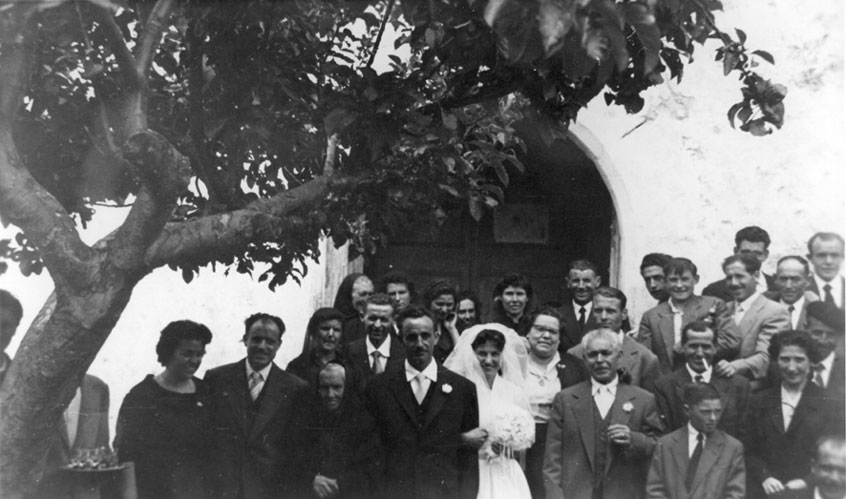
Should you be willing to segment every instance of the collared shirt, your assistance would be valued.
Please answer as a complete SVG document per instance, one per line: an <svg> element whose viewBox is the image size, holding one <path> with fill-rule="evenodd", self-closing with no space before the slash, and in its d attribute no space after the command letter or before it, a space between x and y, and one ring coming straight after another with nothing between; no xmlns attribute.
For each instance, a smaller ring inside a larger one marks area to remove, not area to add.
<svg viewBox="0 0 846 499"><path fill-rule="evenodd" d="M405 359L405 368L406 378L409 383L412 379L416 377L418 373L422 373L427 379L433 383L437 382L437 364L433 359L429 364L423 371L419 371L415 368Z"/></svg>
<svg viewBox="0 0 846 499"><path fill-rule="evenodd" d="M77 387L75 394L68 407L63 414L64 421L67 429L68 441L71 447L73 447L77 433L81 399L81 388Z"/></svg>
<svg viewBox="0 0 846 499"><path fill-rule="evenodd" d="M671 297L667 302L673 314L674 340L674 345L681 344L681 339L683 316L683 310L675 305Z"/></svg>
<svg viewBox="0 0 846 499"><path fill-rule="evenodd" d="M605 418L613 403L616 395L617 388L619 381L619 379L616 375L613 380L606 384L601 384L591 377L591 394L602 418Z"/></svg>
<svg viewBox="0 0 846 499"><path fill-rule="evenodd" d="M685 367L690 375L690 379L695 381L696 376L702 376L704 383L710 383L712 376L712 366L709 365L707 369L701 373L698 373L693 370L688 363L685 363Z"/></svg>
<svg viewBox="0 0 846 499"><path fill-rule="evenodd" d="M542 365L534 361L532 357L529 358L526 390L528 395L530 406L530 411L536 422L543 423L548 422L553 398L562 389L558 375L558 371L557 367L560 362L560 355L557 351L552 358L546 365Z"/></svg>
<svg viewBox="0 0 846 499"><path fill-rule="evenodd" d="M742 302L736 302L736 305L734 315L734 319L736 324L740 323L753 302L762 294L756 290L752 295Z"/></svg>
<svg viewBox="0 0 846 499"><path fill-rule="evenodd" d="M378 348L374 347L368 335L366 338L365 343L370 367L373 368L373 353L378 351L382 359L382 367L384 368L387 361L390 356L391 337L389 333L382 343Z"/></svg>
<svg viewBox="0 0 846 499"><path fill-rule="evenodd" d="M765 274L761 271L758 276L757 280L756 291L760 293L768 290L768 285Z"/></svg>
<svg viewBox="0 0 846 499"><path fill-rule="evenodd" d="M256 385L256 393L260 394L267 379L272 366L272 362L262 369L258 371L255 371L250 364L249 360L245 361L246 367L246 371L248 383L249 387L249 381L253 372L258 372L261 376L260 381Z"/></svg>
<svg viewBox="0 0 846 499"><path fill-rule="evenodd" d="M697 430L688 422L687 426L688 432L688 457L691 458L695 450L696 445L699 443L697 438L700 432ZM703 451L707 440L707 435L702 434L702 441Z"/></svg>
<svg viewBox="0 0 846 499"><path fill-rule="evenodd" d="M781 392L782 410L784 422L784 430L787 431L797 406L801 399L802 395L802 391L792 392L787 391L783 384L781 387Z"/></svg>
<svg viewBox="0 0 846 499"><path fill-rule="evenodd" d="M832 370L833 363L835 358L835 354L836 353L832 352L817 365L823 368L815 371L815 372L819 372L824 384L823 388L828 386Z"/></svg>
<svg viewBox="0 0 846 499"><path fill-rule="evenodd" d="M787 304L782 300L779 302L787 307L791 315L791 325L792 329L797 329L799 321L805 302L805 297L801 296L797 301L792 304ZM794 307L791 313L789 307Z"/></svg>
<svg viewBox="0 0 846 499"><path fill-rule="evenodd" d="M842 298L843 294L842 282L840 274L830 281L825 281L815 274L813 277L816 284L820 300L825 301L825 295L824 286L829 285L831 288L830 292L833 298L835 303L839 308L843 308Z"/></svg>
<svg viewBox="0 0 846 499"><path fill-rule="evenodd" d="M580 309L583 308L585 309L585 324L589 320L592 310L592 301L589 301L583 305L579 304L572 300L572 304L574 311L575 316L578 322L580 314Z"/></svg>

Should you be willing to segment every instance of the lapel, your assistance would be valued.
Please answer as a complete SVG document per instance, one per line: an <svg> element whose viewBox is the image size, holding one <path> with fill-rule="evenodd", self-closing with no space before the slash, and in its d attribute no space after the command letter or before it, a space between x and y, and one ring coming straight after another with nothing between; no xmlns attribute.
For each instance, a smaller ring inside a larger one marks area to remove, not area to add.
<svg viewBox="0 0 846 499"><path fill-rule="evenodd" d="M248 432L248 406L250 399L248 388L248 382L246 372L246 358L232 366L233 371L233 375L229 376L221 376L222 380L228 384L228 388L223 394L230 406L242 431L246 435Z"/></svg>
<svg viewBox="0 0 846 499"><path fill-rule="evenodd" d="M783 414L781 404L781 398L780 385L773 389L774 396L766 398L769 409L766 411L769 415L772 424L780 436L785 434ZM794 418L795 420L795 413Z"/></svg>
<svg viewBox="0 0 846 499"><path fill-rule="evenodd" d="M626 371L634 377L639 371L638 367L639 361L638 351L636 347L636 341L625 335L622 346L622 353L618 367L624 368ZM633 384L637 381L633 378L632 382Z"/></svg>
<svg viewBox="0 0 846 499"><path fill-rule="evenodd" d="M414 425L417 421L416 410L417 412L417 403L411 388L410 384L406 379L404 369L396 369L382 374L386 376L390 376L390 381L391 391L394 395L400 405L409 417Z"/></svg>
<svg viewBox="0 0 846 499"><path fill-rule="evenodd" d="M683 406L684 395L684 391L685 385L692 382L690 375L685 366L679 371L677 371L676 375L673 376L676 393L679 401L681 401ZM716 376L712 374L712 383L716 380Z"/></svg>
<svg viewBox="0 0 846 499"><path fill-rule="evenodd" d="M609 424L620 424L628 426L629 422L634 411L636 395L631 391L629 386L619 382L617 389L615 398L609 411ZM613 461L614 457L616 453L611 451L611 443L609 442L605 469L603 474L607 474ZM628 411L622 407L628 403L632 407L627 407Z"/></svg>
<svg viewBox="0 0 846 499"><path fill-rule="evenodd" d="M370 374L371 370L369 357L367 353L366 338L359 343L358 342L351 344L354 351L353 354L354 358L357 359L359 366L363 373Z"/></svg>
<svg viewBox="0 0 846 499"><path fill-rule="evenodd" d="M442 365L438 365L438 375L437 380L434 384L430 384L430 389L431 394L425 415L423 428L426 428L430 424L440 411L446 401L448 395L444 393L441 388L444 383L444 376L445 370Z"/></svg>
<svg viewBox="0 0 846 499"><path fill-rule="evenodd" d="M745 311L742 319L738 327L741 333L744 337L752 330L756 320L759 315L761 309L764 308L766 298L762 296L759 296L749 305L749 309Z"/></svg>
<svg viewBox="0 0 846 499"><path fill-rule="evenodd" d="M725 442L723 434L719 431L714 431L711 436L706 438L705 443L696 472L691 488L691 493L696 490L697 486L702 483L710 471L716 464Z"/></svg>
<svg viewBox="0 0 846 499"><path fill-rule="evenodd" d="M283 392L283 388L282 371L275 364L271 364L271 369L262 389L261 404L249 432L249 438L252 439L259 435L281 406L287 399L287 394ZM244 374L245 380L246 383L246 374Z"/></svg>
<svg viewBox="0 0 846 499"><path fill-rule="evenodd" d="M591 395L591 382L588 380L578 385L573 391L571 396L575 399L571 405L581 437L585 452L588 457L590 467L593 471L595 464L595 459L594 452L595 448L594 435L593 402Z"/></svg>
<svg viewBox="0 0 846 499"><path fill-rule="evenodd" d="M822 389L810 381L807 381L801 397L792 417L789 425L785 434L790 433L795 431L797 427L801 426L804 420L812 413L818 410L816 402L817 398L817 391Z"/></svg>
<svg viewBox="0 0 846 499"><path fill-rule="evenodd" d="M677 469L677 476L682 477L686 476L687 469L689 462L688 435L687 424L682 429L671 434L670 438L671 442L668 447L671 453Z"/></svg>
<svg viewBox="0 0 846 499"><path fill-rule="evenodd" d="M658 316L658 324L659 334L656 338L663 349L661 351L666 353L667 357L670 361L673 357L672 350L674 343L675 336L674 331L674 315L668 302L664 302L659 305Z"/></svg>

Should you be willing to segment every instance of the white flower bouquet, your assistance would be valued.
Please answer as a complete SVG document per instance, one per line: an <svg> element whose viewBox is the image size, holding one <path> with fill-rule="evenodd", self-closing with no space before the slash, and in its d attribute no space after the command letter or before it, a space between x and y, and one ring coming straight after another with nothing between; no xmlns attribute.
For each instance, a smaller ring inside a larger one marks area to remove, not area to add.
<svg viewBox="0 0 846 499"><path fill-rule="evenodd" d="M513 452L525 450L533 445L535 438L535 423L533 417L528 411L513 404L509 404L499 407L491 422L486 429L488 433L488 438L484 447L483 452L489 460L502 455L513 458Z"/></svg>

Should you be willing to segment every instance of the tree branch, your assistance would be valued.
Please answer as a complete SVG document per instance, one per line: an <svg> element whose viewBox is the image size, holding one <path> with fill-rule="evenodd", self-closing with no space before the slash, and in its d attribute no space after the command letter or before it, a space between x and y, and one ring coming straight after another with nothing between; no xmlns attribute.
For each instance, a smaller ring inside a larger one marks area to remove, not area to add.
<svg viewBox="0 0 846 499"><path fill-rule="evenodd" d="M389 0L380 28L371 53L368 61L366 67L371 67L374 61L380 45L386 26L394 5L394 0Z"/></svg>
<svg viewBox="0 0 846 499"><path fill-rule="evenodd" d="M146 81L154 57L161 40L161 35L166 26L166 21L169 16L175 2L175 0L158 0L152 10L146 22L143 30L139 38L138 47L136 54L136 70L141 77Z"/></svg>
<svg viewBox="0 0 846 499"><path fill-rule="evenodd" d="M338 134L334 132L327 140L327 146L325 159L323 173L326 177L331 177L335 172L334 168L336 157L338 138Z"/></svg>
<svg viewBox="0 0 846 499"><path fill-rule="evenodd" d="M160 236L147 250L146 262L150 269L167 264L178 264L183 263L204 264L212 260L240 253L252 240L276 240L297 223L289 219L291 213L323 199L330 189L349 186L357 183L357 178L330 178L324 175L272 197L252 202L243 209L207 216L184 222L168 224Z"/></svg>
<svg viewBox="0 0 846 499"><path fill-rule="evenodd" d="M103 7L92 6L97 14L100 22L105 31L112 51L118 63L118 66L126 82L134 89L138 89L142 88L144 83L141 74L137 71L135 58L130 51L127 45L122 33L113 16L111 10Z"/></svg>
<svg viewBox="0 0 846 499"><path fill-rule="evenodd" d="M0 54L0 123L7 127L11 127L16 118L18 109L21 104L30 75L33 47L33 19L37 6L35 2L21 2L8 7L0 19L0 46L3 50Z"/></svg>

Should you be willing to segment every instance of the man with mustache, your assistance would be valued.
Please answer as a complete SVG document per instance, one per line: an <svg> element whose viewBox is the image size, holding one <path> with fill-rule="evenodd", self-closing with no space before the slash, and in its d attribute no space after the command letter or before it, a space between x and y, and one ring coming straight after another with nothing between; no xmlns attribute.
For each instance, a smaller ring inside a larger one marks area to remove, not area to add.
<svg viewBox="0 0 846 499"><path fill-rule="evenodd" d="M214 435L213 484L214 497L238 499L274 499L291 495L301 479L292 475L294 452L293 440L298 433L294 418L296 409L307 403L308 391L307 382L277 367L273 360L280 346L285 324L280 318L259 312L246 319L243 341L247 349L246 359L209 370L205 377L213 392L212 411Z"/></svg>
<svg viewBox="0 0 846 499"><path fill-rule="evenodd" d="M713 386L705 383L687 384L683 392L684 406L689 422L679 429L660 438L654 453L647 481L647 498L652 499L744 499L746 477L742 443L718 429L723 410L721 396Z"/></svg>
<svg viewBox="0 0 846 499"><path fill-rule="evenodd" d="M747 226L738 231L735 236L735 246L733 252L734 256L745 256L756 259L761 267L769 256L769 247L771 242L769 234L763 229L757 226ZM733 300L733 294L725 279L720 279L703 288L702 295L716 297L727 303ZM757 290L762 293L768 290L774 290L775 284L773 277L762 272L756 276Z"/></svg>
<svg viewBox="0 0 846 499"><path fill-rule="evenodd" d="M711 325L703 321L694 321L684 327L681 341L685 362L684 366L671 373L660 378L656 383L654 392L659 411L669 432L676 430L688 423L688 412L685 407L684 396L685 386L693 382L710 383L720 395L722 414L719 423L719 428L735 438L742 439L743 419L746 409L746 402L749 395L749 382L744 376L734 375L728 378L719 377L714 373L713 364L717 349L716 336Z"/></svg>
<svg viewBox="0 0 846 499"><path fill-rule="evenodd" d="M635 499L643 497L646 474L657 437L663 433L663 425L657 411L653 395L643 389L620 382L617 372L621 351L620 333L604 329L587 332L582 341L584 357L591 379L561 391L554 397L549 418L544 463L544 481L546 488L546 499L560 499L566 497L601 499Z"/></svg>
<svg viewBox="0 0 846 499"><path fill-rule="evenodd" d="M752 381L752 390L758 389L767 374L769 362L768 347L773 335L790 329L790 316L786 307L773 302L762 295L757 284L760 271L760 261L754 257L733 255L723 261L723 269L726 276L726 282L734 297L733 301L728 304L728 313L733 319L741 334L741 342L738 358L730 361L725 359L718 361L715 367L717 374L722 377L730 377L735 374L744 375Z"/></svg>
<svg viewBox="0 0 846 499"><path fill-rule="evenodd" d="M406 354L404 363L372 378L365 391L366 408L376 421L380 442L384 449L381 461L383 466L378 475L379 497L387 499L399 498L412 499L474 499L478 493L479 474L477 449L484 440L484 433L478 430L479 422L478 404L475 387L472 382L442 366L433 356L438 337L434 321L428 310L412 305L396 316Z"/></svg>

